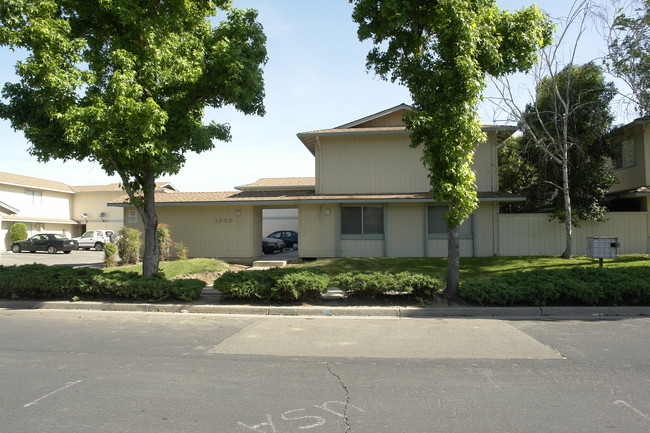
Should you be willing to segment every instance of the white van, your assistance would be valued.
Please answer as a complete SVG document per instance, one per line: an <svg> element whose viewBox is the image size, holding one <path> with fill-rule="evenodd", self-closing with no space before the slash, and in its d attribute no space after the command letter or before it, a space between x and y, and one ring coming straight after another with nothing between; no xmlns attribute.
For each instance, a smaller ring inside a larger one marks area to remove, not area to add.
<svg viewBox="0 0 650 433"><path fill-rule="evenodd" d="M78 241L79 249L89 250L93 248L98 251L102 251L106 243L111 243L111 238L114 232L110 230L91 230L86 232L80 237L73 239Z"/></svg>

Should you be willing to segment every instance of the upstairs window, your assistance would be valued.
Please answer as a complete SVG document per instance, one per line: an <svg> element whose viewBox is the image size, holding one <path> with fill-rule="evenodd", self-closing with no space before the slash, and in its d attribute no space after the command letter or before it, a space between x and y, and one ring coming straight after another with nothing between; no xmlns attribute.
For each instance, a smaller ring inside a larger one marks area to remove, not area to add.
<svg viewBox="0 0 650 433"><path fill-rule="evenodd" d="M622 142L619 146L618 151L616 157L613 162L615 169L622 169L631 167L636 165L635 148L635 144L633 139L629 139Z"/></svg>
<svg viewBox="0 0 650 433"><path fill-rule="evenodd" d="M30 201L32 205L37 206L41 206L42 204L42 191L30 190L25 190L25 194L28 196L28 200Z"/></svg>
<svg viewBox="0 0 650 433"><path fill-rule="evenodd" d="M384 234L384 210L382 206L369 206L347 207L341 207L341 233L343 236L381 239Z"/></svg>

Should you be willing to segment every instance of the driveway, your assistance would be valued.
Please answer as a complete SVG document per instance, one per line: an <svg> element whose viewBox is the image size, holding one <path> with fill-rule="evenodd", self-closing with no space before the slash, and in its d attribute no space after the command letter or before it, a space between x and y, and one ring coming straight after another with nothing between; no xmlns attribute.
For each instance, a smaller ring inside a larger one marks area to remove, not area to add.
<svg viewBox="0 0 650 433"><path fill-rule="evenodd" d="M65 254L61 252L54 254L49 254L45 252L27 253L15 253L8 251L4 251L0 252L0 264L5 266L31 264L35 263L47 265L67 265L77 267L103 267L104 251L94 251L78 250L73 251L69 254Z"/></svg>
<svg viewBox="0 0 650 433"><path fill-rule="evenodd" d="M276 253L267 254L263 254L258 260L283 260L289 262L294 262L299 260L298 250L289 249L285 249L284 251Z"/></svg>

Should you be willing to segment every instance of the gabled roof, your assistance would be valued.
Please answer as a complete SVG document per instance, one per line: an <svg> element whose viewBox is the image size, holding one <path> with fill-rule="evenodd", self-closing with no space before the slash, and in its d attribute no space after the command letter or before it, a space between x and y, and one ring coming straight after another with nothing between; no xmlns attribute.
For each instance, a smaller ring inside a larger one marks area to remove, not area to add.
<svg viewBox="0 0 650 433"><path fill-rule="evenodd" d="M45 179L4 172L0 172L0 184L31 188L35 189L69 193L71 194L89 192L119 192L123 191L119 183L113 183L106 185L84 186L70 186L64 183ZM169 182L156 182L156 191L163 192L176 192L179 190Z"/></svg>
<svg viewBox="0 0 650 433"><path fill-rule="evenodd" d="M353 128L357 127L361 125L385 116L402 111L411 111L414 109L409 105L403 103L396 106L379 112L334 128L335 129L342 129Z"/></svg>
<svg viewBox="0 0 650 433"><path fill-rule="evenodd" d="M2 212L6 214L14 214L19 213L19 210L5 203L0 201L0 212Z"/></svg>
<svg viewBox="0 0 650 433"><path fill-rule="evenodd" d="M73 194L72 189L68 185L61 182L54 181L4 172L0 172L0 184L32 188L36 189L53 191Z"/></svg>
<svg viewBox="0 0 650 433"><path fill-rule="evenodd" d="M406 104L401 104L396 106L334 128L311 131L296 134L311 153L315 155L315 147L319 137L330 136L352 135L375 134L410 134L410 132L406 127L401 120L405 112L414 110L412 107ZM482 132L493 131L497 133L497 139L501 142L517 131L517 126L495 125L482 125ZM395 117L400 114L399 119Z"/></svg>
<svg viewBox="0 0 650 433"><path fill-rule="evenodd" d="M300 190L307 189L305 190L315 189L315 177L288 177L286 178L261 178L252 183L235 187L235 189L242 191L267 190Z"/></svg>
<svg viewBox="0 0 650 433"><path fill-rule="evenodd" d="M101 192L123 192L123 190L120 183L112 183L107 185L81 186L71 186L70 188L76 193ZM165 192L178 192L178 189L174 187L171 183L167 182L156 182L156 191Z"/></svg>

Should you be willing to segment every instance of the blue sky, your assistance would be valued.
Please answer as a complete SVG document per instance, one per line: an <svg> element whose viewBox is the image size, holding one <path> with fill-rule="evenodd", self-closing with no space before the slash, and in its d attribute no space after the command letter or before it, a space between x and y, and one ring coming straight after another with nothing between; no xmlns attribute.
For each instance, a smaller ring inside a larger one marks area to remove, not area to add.
<svg viewBox="0 0 650 433"><path fill-rule="evenodd" d="M264 117L246 116L232 109L206 110L206 120L230 123L233 140L228 143L217 142L214 150L201 154L188 154L186 166L176 175L164 178L182 191L231 191L235 186L252 182L261 177L314 176L314 158L296 137L296 133L337 126L410 100L408 91L397 84L385 82L366 72L364 60L371 44L358 42L355 26L350 17L353 6L344 0L233 0L236 8L256 8L268 39L267 45L269 61L265 68L266 106L267 113ZM20 133L13 132L7 120L0 120L1 171L61 181L71 185L96 185L120 181L115 177L108 177L99 166L90 162L59 162L39 163L28 154L29 144ZM0 83L16 80L12 67L21 55L0 46ZM565 16L571 5L570 1L550 0L537 3L553 17ZM602 53L604 46L595 32L582 51L585 61ZM527 1L496 0L501 8L516 10L532 3ZM485 122L490 123L491 109L482 110Z"/></svg>

